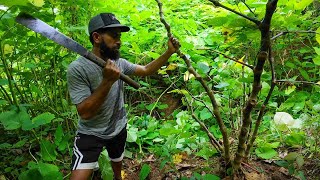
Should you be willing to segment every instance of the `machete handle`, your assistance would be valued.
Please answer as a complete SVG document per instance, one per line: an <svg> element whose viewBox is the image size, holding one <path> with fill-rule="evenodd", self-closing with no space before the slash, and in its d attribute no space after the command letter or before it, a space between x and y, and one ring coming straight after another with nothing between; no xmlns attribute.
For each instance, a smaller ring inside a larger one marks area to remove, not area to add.
<svg viewBox="0 0 320 180"><path fill-rule="evenodd" d="M90 60L99 66L103 68L105 67L106 63L105 61L91 52L89 51L87 51L86 55L84 57ZM135 88L135 89L139 89L140 87L140 85L136 82L133 80L128 76L122 73L120 73L120 79L127 83L129 85Z"/></svg>

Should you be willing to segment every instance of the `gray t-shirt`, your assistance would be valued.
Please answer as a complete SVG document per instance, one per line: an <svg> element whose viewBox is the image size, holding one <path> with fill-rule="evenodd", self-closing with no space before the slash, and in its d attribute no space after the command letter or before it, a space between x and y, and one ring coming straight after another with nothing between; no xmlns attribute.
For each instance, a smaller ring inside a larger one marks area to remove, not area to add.
<svg viewBox="0 0 320 180"><path fill-rule="evenodd" d="M117 80L112 86L105 100L97 114L89 120L84 120L80 118L78 125L78 132L83 134L94 135L104 139L109 139L117 135L125 126L127 122L126 112L124 106L123 84L123 80ZM76 105L80 103L91 95L94 91L100 84L103 78L102 72L102 68L84 57L80 57L71 63L68 68L67 74L67 78L68 88L70 95L72 103ZM124 59L120 58L115 63L123 74L130 75L135 71L136 65L131 63Z"/></svg>

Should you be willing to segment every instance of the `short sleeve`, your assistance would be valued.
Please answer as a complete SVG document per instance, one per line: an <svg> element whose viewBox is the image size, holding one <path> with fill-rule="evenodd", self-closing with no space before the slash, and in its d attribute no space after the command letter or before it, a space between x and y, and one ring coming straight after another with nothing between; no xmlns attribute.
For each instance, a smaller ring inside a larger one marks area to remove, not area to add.
<svg viewBox="0 0 320 180"><path fill-rule="evenodd" d="M123 74L128 75L130 75L134 73L137 65L130 62L124 59L120 59L121 61L122 70Z"/></svg>
<svg viewBox="0 0 320 180"><path fill-rule="evenodd" d="M89 82L87 79L83 70L82 67L75 62L74 62L70 64L67 71L67 79L68 89L72 103L76 105L80 103L85 100L85 99L91 95L91 92Z"/></svg>

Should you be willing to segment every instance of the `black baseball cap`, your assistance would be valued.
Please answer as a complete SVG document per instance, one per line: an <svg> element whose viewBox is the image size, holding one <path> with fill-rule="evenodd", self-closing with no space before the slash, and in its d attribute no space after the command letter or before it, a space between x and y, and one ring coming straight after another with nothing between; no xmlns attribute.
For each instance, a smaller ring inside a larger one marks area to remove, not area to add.
<svg viewBox="0 0 320 180"><path fill-rule="evenodd" d="M114 27L120 28L122 32L126 32L130 30L131 29L127 26L120 24L119 20L117 19L116 18L114 14L110 13L100 13L92 18L89 23L88 28L89 34L90 34L95 31L102 28L116 28Z"/></svg>

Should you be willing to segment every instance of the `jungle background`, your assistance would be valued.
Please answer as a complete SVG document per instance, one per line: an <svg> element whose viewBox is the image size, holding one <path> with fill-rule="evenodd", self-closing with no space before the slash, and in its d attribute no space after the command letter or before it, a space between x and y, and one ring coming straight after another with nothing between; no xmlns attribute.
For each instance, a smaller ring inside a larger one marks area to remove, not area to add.
<svg viewBox="0 0 320 180"><path fill-rule="evenodd" d="M0 0L0 69L0 123L1 140L0 179L69 179L73 140L77 126L78 116L75 106L71 104L67 89L66 72L69 63L76 59L78 55L16 23L14 18L21 12L26 12L42 20L83 45L88 49L92 48L88 38L87 25L91 17L101 12L113 12L121 23L129 26L132 30L122 34L121 56L134 63L146 64L163 53L166 49L167 32L160 20L158 2L151 0L67 0L63 1L51 0ZM253 120L249 127L254 127L259 111L272 85L272 71L277 79L272 95L266 105L266 109L255 141L250 151L248 160L241 163L242 179L319 179L320 169L320 77L320 17L320 0L281 0L278 4L271 23L272 46L274 62L274 70L267 61L261 77L262 86L257 103L251 115ZM138 89L125 86L126 104L128 119L128 134L123 173L123 179L228 179L232 171L225 167L221 152L210 143L209 134L221 145L223 138L209 99L206 92L179 56L175 55L157 73L149 77L141 78L132 77L142 86ZM214 6L212 2L204 0L162 0L165 19L171 26L171 31L181 44L180 50L189 58L194 69L204 79L212 90L229 135L230 151L235 153L242 122L242 109L252 89L253 75L252 71L241 63L255 65L260 43L260 34L255 24L225 9ZM246 15L260 20L264 18L267 0L221 0L220 3ZM112 179L112 173L105 150L99 159L100 169L104 179ZM205 125L208 131L203 131L201 124Z"/></svg>

